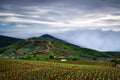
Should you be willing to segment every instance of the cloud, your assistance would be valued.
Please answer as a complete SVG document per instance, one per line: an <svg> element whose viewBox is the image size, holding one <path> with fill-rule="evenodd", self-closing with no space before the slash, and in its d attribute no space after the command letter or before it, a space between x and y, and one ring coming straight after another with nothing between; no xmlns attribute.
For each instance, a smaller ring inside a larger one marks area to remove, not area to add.
<svg viewBox="0 0 120 80"><path fill-rule="evenodd" d="M67 17L72 17L73 19L71 20L67 19L68 20L64 20L67 18L62 17L64 18L60 18L60 21L59 18L55 17L52 17L39 16L35 17L35 15L30 15L34 17L31 18L27 17L21 17L17 16L19 17L14 16L12 17L10 16L3 19L4 18L0 19L0 21L4 22L13 23L18 23L19 25L23 23L28 23L32 24L30 23L37 24L42 24L47 25L53 27L62 27L60 28L64 27L68 28L71 27L75 27L73 28L78 27L88 27L91 26L89 27L93 26L94 27L99 26L97 27L102 26L116 26L120 25L120 16L107 15L103 14L98 14L98 17L97 14L96 15L97 17L92 17L94 18L90 17L94 15L90 14L88 14L84 15L84 17L79 16L77 17L71 16L73 15L69 16L64 16ZM113 20L110 22L108 21ZM102 15L101 17L99 16ZM43 18L43 17L44 17L44 21Z"/></svg>
<svg viewBox="0 0 120 80"><path fill-rule="evenodd" d="M20 14L10 13L4 12L0 12L0 16L22 16Z"/></svg>
<svg viewBox="0 0 120 80"><path fill-rule="evenodd" d="M90 0L84 0L86 1L80 0L76 0L73 2L72 0L60 1L53 0L51 1L46 0L44 1L40 0L35 1L31 0L28 2L28 0L24 1L23 0L24 4L22 4L20 3L23 1L17 1L13 0L13 3L12 3L9 1L3 1L3 3L1 3L1 7L3 8L3 12L1 12L0 16L4 16L5 17L0 19L1 22L12 23L18 23L18 25L23 25L23 23L29 23L38 24L43 25L41 24L47 25L53 27L63 27L67 28L72 27L78 28L85 27L94 27L99 26L97 27L104 26L116 26L120 25L119 21L120 19L120 15L117 14L120 12L116 7L116 5L112 5L111 7L112 2L116 3L116 1L110 1L94 0L88 1ZM106 5L105 5L106 3L110 3ZM109 22L110 20L114 20L110 22ZM21 5L18 5L19 2ZM116 13L117 15L117 16L115 15ZM98 3L100 4L97 4ZM27 5L24 5L25 4Z"/></svg>

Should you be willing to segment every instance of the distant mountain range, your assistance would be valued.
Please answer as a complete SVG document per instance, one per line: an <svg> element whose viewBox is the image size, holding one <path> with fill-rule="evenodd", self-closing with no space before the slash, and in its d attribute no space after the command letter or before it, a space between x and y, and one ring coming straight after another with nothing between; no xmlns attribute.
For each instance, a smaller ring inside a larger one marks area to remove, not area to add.
<svg viewBox="0 0 120 80"><path fill-rule="evenodd" d="M67 42L60 39L59 39L47 34L43 35L39 37L32 37L25 40L21 39L15 38L4 36L0 36L0 53L3 54L8 54L12 53L21 54L43 54L47 55L45 54L60 56L76 56L88 58L101 57L105 58L110 57L120 57L120 52L102 52L91 49L83 48Z"/></svg>

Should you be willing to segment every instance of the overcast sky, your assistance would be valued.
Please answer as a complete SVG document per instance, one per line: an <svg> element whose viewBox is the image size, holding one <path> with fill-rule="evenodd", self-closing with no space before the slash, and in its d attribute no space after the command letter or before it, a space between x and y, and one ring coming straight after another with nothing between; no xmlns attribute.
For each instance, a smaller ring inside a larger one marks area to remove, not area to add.
<svg viewBox="0 0 120 80"><path fill-rule="evenodd" d="M55 36L70 42L77 44L77 45L104 51L120 51L120 4L120 0L0 0L0 35L4 35L22 38L27 38L31 36L39 36L43 34L47 33L55 35ZM99 37L99 35L101 36L103 37ZM101 40L100 42L97 40ZM107 44L105 44L106 42L107 40ZM62 36L62 37L59 36L63 35ZM88 36L87 37L87 38L84 37ZM77 37L77 39L74 38ZM82 33L83 35L80 34ZM90 40L87 39L89 38Z"/></svg>

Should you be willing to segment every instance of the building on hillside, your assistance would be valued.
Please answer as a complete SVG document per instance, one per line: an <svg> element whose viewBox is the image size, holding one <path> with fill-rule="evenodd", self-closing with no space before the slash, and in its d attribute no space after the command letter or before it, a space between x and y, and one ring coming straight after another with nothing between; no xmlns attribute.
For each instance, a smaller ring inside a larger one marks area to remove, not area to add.
<svg viewBox="0 0 120 80"><path fill-rule="evenodd" d="M0 57L1 58L3 58L1 54Z"/></svg>
<svg viewBox="0 0 120 80"><path fill-rule="evenodd" d="M23 54L9 54L9 57L13 59L18 59L25 58L27 57Z"/></svg>
<svg viewBox="0 0 120 80"><path fill-rule="evenodd" d="M6 55L5 55L2 57L8 59L10 57Z"/></svg>
<svg viewBox="0 0 120 80"><path fill-rule="evenodd" d="M108 61L119 60L120 60L120 58L110 57L112 58L107 58Z"/></svg>
<svg viewBox="0 0 120 80"><path fill-rule="evenodd" d="M62 59L59 61L64 62L68 61L66 60L68 59Z"/></svg>
<svg viewBox="0 0 120 80"><path fill-rule="evenodd" d="M30 43L34 44L35 40L29 39L25 40L26 43Z"/></svg>
<svg viewBox="0 0 120 80"><path fill-rule="evenodd" d="M120 64L117 64L116 67L120 69Z"/></svg>
<svg viewBox="0 0 120 80"><path fill-rule="evenodd" d="M45 50L37 50L36 53L39 54L44 54L50 51L47 49L43 49Z"/></svg>

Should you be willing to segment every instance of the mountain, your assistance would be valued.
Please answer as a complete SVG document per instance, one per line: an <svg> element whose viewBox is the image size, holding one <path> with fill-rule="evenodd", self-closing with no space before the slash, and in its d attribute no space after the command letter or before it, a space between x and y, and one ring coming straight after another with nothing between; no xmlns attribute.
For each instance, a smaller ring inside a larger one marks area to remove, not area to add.
<svg viewBox="0 0 120 80"><path fill-rule="evenodd" d="M59 39L47 34L43 35L39 37L32 37L25 40L21 40L14 43L6 47L0 48L0 53L5 54L13 53L20 54L41 54L48 55L63 56L67 57L74 56L86 58L90 58L101 57L105 58L110 57L120 57L120 52L101 52L91 49L83 48L69 43L60 39Z"/></svg>
<svg viewBox="0 0 120 80"><path fill-rule="evenodd" d="M49 39L54 39L58 40L58 39L48 34L45 34L41 36L38 38Z"/></svg>
<svg viewBox="0 0 120 80"><path fill-rule="evenodd" d="M0 35L0 47L4 47L9 45L20 40L22 40L22 39L10 37L6 36Z"/></svg>

